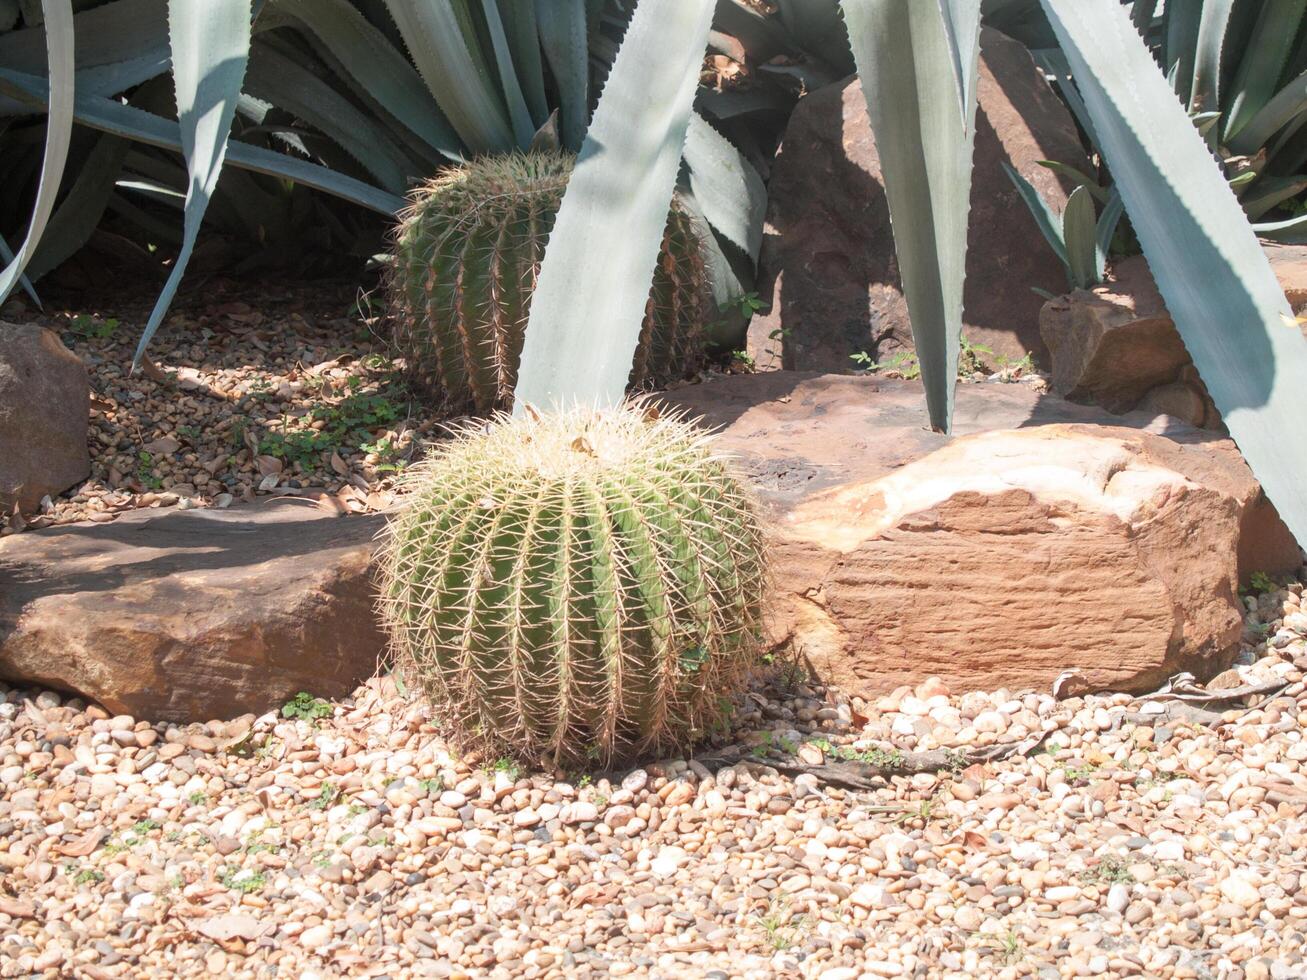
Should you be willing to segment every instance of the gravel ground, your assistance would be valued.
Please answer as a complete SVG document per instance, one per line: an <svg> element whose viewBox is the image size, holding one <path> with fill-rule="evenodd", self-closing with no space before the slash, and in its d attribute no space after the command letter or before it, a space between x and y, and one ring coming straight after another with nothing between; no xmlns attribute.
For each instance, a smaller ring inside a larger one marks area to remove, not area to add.
<svg viewBox="0 0 1307 980"><path fill-rule="evenodd" d="M1243 664L1210 686L1281 682L1280 692L1234 705L1211 726L1166 718L1167 702L1115 695L1057 700L1045 693L952 693L937 679L868 704L805 684L789 668L742 699L731 744L745 746L743 762L714 771L679 758L611 775L526 775L503 761L452 758L426 708L380 677L337 704L302 698L285 713L182 728L115 716L57 693L0 689L0 974L105 977L172 976L286 977L387 976L931 977L1300 977L1307 974L1306 714L1307 614L1298 585L1251 599ZM813 763L857 755L884 762L901 752L1013 742L1046 732L1038 751L956 771L897 777L876 791L841 790L807 773L790 779L761 761L773 751Z"/></svg>
<svg viewBox="0 0 1307 980"><path fill-rule="evenodd" d="M184 294L149 347L145 367L132 373L131 360L154 301L154 289L127 290L112 310L93 313L76 308L34 312L21 297L10 298L0 313L7 320L36 322L53 329L88 366L92 395L89 442L91 478L56 498L46 498L38 512L0 519L0 535L85 520L107 522L123 511L144 507L221 507L267 495L293 495L317 499L324 508L355 513L386 509L392 502L395 476L440 436L442 421L413 398L388 347L381 297L363 295L356 285L332 283L259 285L220 280ZM994 374L968 371L963 382L1022 382L1043 388L1046 381L1025 363L1005 366ZM726 371L750 371L748 363L729 361ZM902 377L904 371L888 369L885 376Z"/></svg>
<svg viewBox="0 0 1307 980"><path fill-rule="evenodd" d="M148 349L149 364L133 373L130 364L153 299L125 300L109 315L65 311L36 316L15 299L5 305L5 318L31 320L53 328L89 368L92 396L89 439L93 469L89 480L3 529L13 531L83 520L109 521L120 511L141 507L218 506L269 494L317 497L328 507L358 512L388 507L394 476L434 433L435 424L414 402L379 336L377 319L363 316L357 287L331 284L267 287L253 297L248 286L215 285L173 312Z"/></svg>

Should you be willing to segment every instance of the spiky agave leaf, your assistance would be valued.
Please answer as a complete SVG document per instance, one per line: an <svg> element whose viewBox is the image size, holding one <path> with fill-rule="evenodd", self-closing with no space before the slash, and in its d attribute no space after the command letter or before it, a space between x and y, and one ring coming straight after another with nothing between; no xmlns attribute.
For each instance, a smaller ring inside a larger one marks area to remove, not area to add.
<svg viewBox="0 0 1307 980"><path fill-rule="evenodd" d="M575 158L565 152L541 150L480 158L465 166L445 171L416 192L396 228L389 289L396 314L394 340L415 384L450 412L486 412L510 405L515 386L533 290ZM671 208L628 386L638 390L688 375L702 358L702 323L708 288L703 250L693 218L676 205Z"/></svg>
<svg viewBox="0 0 1307 980"><path fill-rule="evenodd" d="M757 647L765 575L763 535L750 497L710 449L701 430L674 416L651 417L636 406L598 412L591 409L495 418L489 425L463 428L405 477L408 505L387 527L380 554L382 610L398 665L421 684L460 739L535 762L603 762L680 746L721 719L724 697L736 686Z"/></svg>

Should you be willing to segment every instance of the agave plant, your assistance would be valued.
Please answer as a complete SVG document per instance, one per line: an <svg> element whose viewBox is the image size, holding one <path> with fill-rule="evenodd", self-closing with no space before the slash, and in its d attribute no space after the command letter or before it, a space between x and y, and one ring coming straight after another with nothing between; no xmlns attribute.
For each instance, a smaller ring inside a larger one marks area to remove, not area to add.
<svg viewBox="0 0 1307 980"><path fill-rule="evenodd" d="M142 338L141 352L168 308L204 220L284 252L295 251L278 238L278 223L333 230L347 248L362 239L361 222L305 193L319 191L386 216L400 211L408 188L473 155L527 149L541 127L553 127L565 148L580 148L595 96L630 13L616 0L210 0L41 0L0 22L0 153L9 178L0 188L0 215L29 232L0 301L28 268L40 277L85 243L105 213L178 252L168 282ZM712 232L714 283L725 283L723 298L743 292L760 240L766 192L755 169L722 134L739 110L718 101L712 122L698 115L684 147L687 187L697 218ZM60 182L74 137L84 152L72 155L72 186L60 201ZM18 214L33 195L30 175L40 173L33 214Z"/></svg>
<svg viewBox="0 0 1307 980"><path fill-rule="evenodd" d="M1112 175L1156 281L1186 345L1229 430L1273 503L1301 542L1307 542L1307 445L1286 440L1300 414L1300 388L1307 376L1307 348L1261 247L1222 171L1121 4L1113 0L1039 0L1075 83L1082 113ZM951 423L952 385L959 342L977 69L980 0L842 0L881 158L899 262L933 425L946 431Z"/></svg>
<svg viewBox="0 0 1307 980"><path fill-rule="evenodd" d="M1104 280L1108 254L1124 209L1123 201L1117 189L1105 190L1084 175L1069 197L1061 215L1057 215L1032 184L1010 165L1004 163L1004 169L1022 197L1042 234L1065 268L1070 289L1086 289ZM1094 201L1102 200L1102 210L1096 219ZM1037 287L1031 288L1050 299L1051 294Z"/></svg>

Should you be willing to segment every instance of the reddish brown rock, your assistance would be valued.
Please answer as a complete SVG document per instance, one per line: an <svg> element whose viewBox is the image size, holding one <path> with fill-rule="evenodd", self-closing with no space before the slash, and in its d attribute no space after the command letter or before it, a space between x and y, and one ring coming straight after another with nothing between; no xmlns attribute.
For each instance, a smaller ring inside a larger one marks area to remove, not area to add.
<svg viewBox="0 0 1307 980"><path fill-rule="evenodd" d="M1109 281L1091 290L1078 290L1046 302L1040 314L1040 330L1051 356L1053 390L1071 400L1097 404L1117 414L1138 408L1152 414L1169 414L1199 428L1222 429L1220 415L1205 389L1155 284L1144 256L1135 256L1114 264ZM1307 302L1307 246L1265 244L1264 249L1293 309L1299 313Z"/></svg>
<svg viewBox="0 0 1307 980"><path fill-rule="evenodd" d="M784 372L735 378L675 393L678 403L725 427L718 439L758 490L771 518L775 587L769 609L771 641L793 643L824 678L865 696L940 675L954 688L1047 689L1062 671L1075 668L1095 687L1142 691L1181 669L1205 678L1228 666L1240 636L1241 616L1236 590L1241 573L1290 571L1302 561L1291 539L1230 441L1163 419L1152 433L1146 416L1115 417L1016 385L963 385L958 388L956 438L928 431L919 386L910 383Z"/></svg>
<svg viewBox="0 0 1307 980"><path fill-rule="evenodd" d="M112 523L66 525L0 540L0 676L12 681L73 691L114 711L152 720L199 721L263 712L280 705L301 690L328 697L344 696L374 672L385 643L373 617L370 557L380 517L331 518L307 502L283 501L245 508L129 512Z"/></svg>
<svg viewBox="0 0 1307 980"><path fill-rule="evenodd" d="M771 302L769 313L752 318L747 349L760 368L848 372L854 368L850 355L865 351L879 361L912 345L877 154L860 84L854 77L804 96L792 115L770 179L768 223L760 261L760 294ZM1057 178L1036 161L1050 159L1088 168L1073 121L1022 45L989 29L983 31L963 329L970 340L1016 360L1031 351L1040 362L1046 353L1039 332L1040 299L1030 287L1062 291L1066 273L1041 236L1002 166L1008 162L1033 183L1056 210L1064 207L1067 193Z"/></svg>
<svg viewBox="0 0 1307 980"><path fill-rule="evenodd" d="M62 343L56 333L35 324L18 325L0 322L0 514L8 514L16 504L22 512L34 511L45 495L55 495L89 476L90 464L87 440L89 409L89 384L85 367Z"/></svg>

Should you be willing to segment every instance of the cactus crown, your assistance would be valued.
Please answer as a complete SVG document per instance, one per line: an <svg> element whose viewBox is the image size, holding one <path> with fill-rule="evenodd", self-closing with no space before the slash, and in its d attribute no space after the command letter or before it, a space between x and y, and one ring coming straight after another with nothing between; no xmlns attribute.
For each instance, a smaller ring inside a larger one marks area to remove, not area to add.
<svg viewBox="0 0 1307 980"><path fill-rule="evenodd" d="M556 150L481 157L461 167L447 170L418 190L396 229L389 288L395 315L394 342L416 387L441 403L448 412L488 412L511 404L532 292L574 160L570 155ZM629 385L639 390L690 374L702 360L701 332L707 284L702 248L693 220L676 206L672 206Z"/></svg>
<svg viewBox="0 0 1307 980"><path fill-rule="evenodd" d="M702 433L678 418L647 419L638 411L627 408L601 413L583 409L559 415L494 419L487 427L465 428L406 477L410 503L388 528L381 556L383 613L399 666L416 677L460 736L494 751L554 764L607 762L682 744L714 726L756 648L764 575L762 535L751 501L706 445Z"/></svg>

